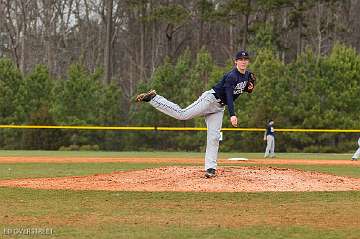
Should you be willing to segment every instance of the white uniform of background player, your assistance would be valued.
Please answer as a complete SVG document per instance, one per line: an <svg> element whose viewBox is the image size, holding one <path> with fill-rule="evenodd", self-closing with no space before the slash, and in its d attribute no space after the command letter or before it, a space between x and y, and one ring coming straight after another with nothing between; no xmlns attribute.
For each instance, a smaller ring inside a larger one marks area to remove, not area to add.
<svg viewBox="0 0 360 239"><path fill-rule="evenodd" d="M355 153L354 154L352 158L352 160L355 160L353 161L357 160L360 156L360 138L359 136L358 143L359 147Z"/></svg>

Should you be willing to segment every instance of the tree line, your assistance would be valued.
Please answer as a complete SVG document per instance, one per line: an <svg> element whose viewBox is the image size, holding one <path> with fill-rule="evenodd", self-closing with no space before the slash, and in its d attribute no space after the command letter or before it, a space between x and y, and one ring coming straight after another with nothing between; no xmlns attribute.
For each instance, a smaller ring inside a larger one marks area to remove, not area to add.
<svg viewBox="0 0 360 239"><path fill-rule="evenodd" d="M354 48L341 44L335 44L329 54L320 57L309 48L292 62L284 63L273 48L258 48L256 56L251 59L250 68L258 78L254 93L241 95L235 103L240 127L264 127L268 119L274 119L278 128L302 128L359 129L360 96L360 56ZM123 90L115 84L106 84L102 80L105 73L102 69L92 72L79 63L71 65L63 78L54 78L45 65L38 65L29 73L23 75L13 60L2 58L0 62L0 124L57 125L152 126L170 126L205 127L204 119L198 118L187 121L178 121L160 113L147 104L131 104L125 107ZM96 150L163 150L202 151L205 144L205 132L134 132L74 130L2 129L0 137L0 147L4 149L54 149L75 150L79 149ZM218 65L208 50L204 47L193 58L193 52L189 49L184 51L175 62L170 58L166 58L163 64L157 67L150 80L137 86L135 92L140 92L155 88L157 92L182 106L186 106L196 99L202 92L211 88L234 65L230 59L225 66ZM277 138L277 146L280 151L325 152L347 152L354 149L356 134L348 134L278 133ZM221 151L259 151L263 150L262 133L253 133L225 132ZM227 112L225 112L223 127L231 127ZM133 103L135 93L128 99Z"/></svg>
<svg viewBox="0 0 360 239"><path fill-rule="evenodd" d="M69 66L77 61L91 72L95 72L99 66L105 70L101 80L105 83L117 85L123 92L125 106L130 107L130 99L139 84L149 82L157 67L163 64L166 58L174 62L188 48L194 57L203 47L208 50L217 64L222 65L239 49L246 49L256 54L257 49L265 47L273 48L280 60L286 63L292 62L309 48L319 57L327 55L335 42L339 41L360 50L359 36L360 12L360 2L355 0L182 0L0 0L0 57L10 57L23 74L29 73L38 64L46 65L52 77L64 77Z"/></svg>

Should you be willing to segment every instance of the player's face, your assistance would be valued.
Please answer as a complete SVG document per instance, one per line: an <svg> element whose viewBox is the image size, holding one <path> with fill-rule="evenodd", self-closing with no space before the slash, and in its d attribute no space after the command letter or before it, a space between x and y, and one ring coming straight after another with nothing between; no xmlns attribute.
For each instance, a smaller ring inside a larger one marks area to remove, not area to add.
<svg viewBox="0 0 360 239"><path fill-rule="evenodd" d="M238 69L244 71L242 70L246 70L248 66L249 62L249 59L243 58L241 58L237 60L236 59L235 63Z"/></svg>

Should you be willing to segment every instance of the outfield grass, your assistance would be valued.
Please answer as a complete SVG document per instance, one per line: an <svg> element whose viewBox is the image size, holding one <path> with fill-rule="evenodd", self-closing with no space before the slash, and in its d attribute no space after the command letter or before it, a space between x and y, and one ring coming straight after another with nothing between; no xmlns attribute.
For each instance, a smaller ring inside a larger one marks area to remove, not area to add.
<svg viewBox="0 0 360 239"><path fill-rule="evenodd" d="M160 192L154 193L148 192L62 191L19 189L0 188L0 229L7 228L26 227L31 228L38 227L52 228L54 232L51 238L261 238L360 238L360 222L359 218L360 206L360 192L263 193L173 193Z"/></svg>

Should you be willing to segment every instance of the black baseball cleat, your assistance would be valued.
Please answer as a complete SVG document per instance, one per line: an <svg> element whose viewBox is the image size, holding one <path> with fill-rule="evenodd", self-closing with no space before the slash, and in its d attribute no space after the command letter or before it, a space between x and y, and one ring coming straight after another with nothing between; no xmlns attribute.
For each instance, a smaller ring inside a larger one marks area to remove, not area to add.
<svg viewBox="0 0 360 239"><path fill-rule="evenodd" d="M216 169L210 168L206 170L205 177L207 178L211 178L216 176Z"/></svg>
<svg viewBox="0 0 360 239"><path fill-rule="evenodd" d="M143 102L148 102L153 98L156 96L156 92L155 90L151 90L146 93L142 93L136 96L136 100L134 101L138 102L145 101Z"/></svg>
<svg viewBox="0 0 360 239"><path fill-rule="evenodd" d="M357 161L357 158L352 158L352 161Z"/></svg>

